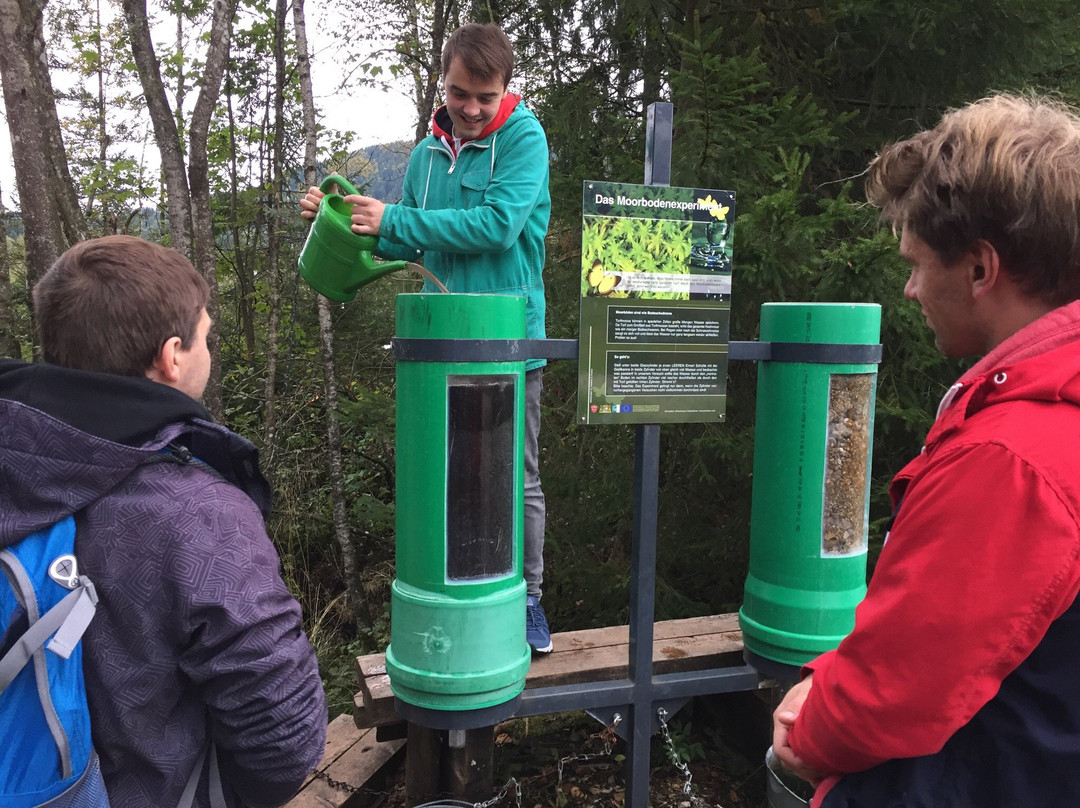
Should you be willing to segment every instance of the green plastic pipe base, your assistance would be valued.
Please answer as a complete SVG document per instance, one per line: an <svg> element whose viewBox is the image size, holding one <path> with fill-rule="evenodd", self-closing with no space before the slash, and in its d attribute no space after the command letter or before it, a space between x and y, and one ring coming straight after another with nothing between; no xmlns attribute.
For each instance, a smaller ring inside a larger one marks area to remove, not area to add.
<svg viewBox="0 0 1080 808"><path fill-rule="evenodd" d="M532 655L525 639L526 584L521 578L512 589L482 597L462 601L394 581L392 589L392 640L384 655L393 693L404 702L428 709L457 711L482 709L506 702L521 693Z"/></svg>
<svg viewBox="0 0 1080 808"><path fill-rule="evenodd" d="M804 634L780 630L761 623L748 616L744 607L739 613L739 622L743 632L744 646L746 650L765 658L786 665L799 667L823 653L836 647L849 632L838 634Z"/></svg>

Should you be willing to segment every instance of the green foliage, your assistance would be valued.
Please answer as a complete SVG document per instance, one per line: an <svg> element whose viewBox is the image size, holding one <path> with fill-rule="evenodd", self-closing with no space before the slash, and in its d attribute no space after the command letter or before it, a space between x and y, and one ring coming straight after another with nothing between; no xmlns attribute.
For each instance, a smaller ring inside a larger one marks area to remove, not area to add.
<svg viewBox="0 0 1080 808"><path fill-rule="evenodd" d="M654 39L655 54L614 42L616 26L573 33L562 14L571 7L542 5L532 22L522 19L518 41L528 63L552 65L537 87L538 106L553 148L553 224L548 267L549 331L573 337L583 269L603 258L590 252L589 222L579 254L572 243L581 226L579 203L582 180L641 181L643 86L621 85L623 75L648 78L649 61L658 52L676 114L671 182L678 185L733 190L737 193L731 339L755 339L760 306L767 301L852 301L881 303L884 356L878 375L871 510L873 558L889 508L886 485L894 472L918 451L937 401L961 368L937 354L917 308L902 297L907 270L898 257L895 238L859 199L860 187L844 177L861 172L874 149L920 124L931 125L944 106L976 97L1004 78L1014 87L1038 82L1054 57L1012 51L1005 61L994 60L976 41L982 22L963 30L962 3L937 12L906 6L882 26L880 4L853 1L839 4L782 3L768 10L751 4L704 4L696 17L679 17L673 9L623 8L622 26L639 13L638 45L655 34L656 16L669 15L667 33ZM756 371L750 362L729 366L728 419L723 425L665 425L662 432L657 615L667 617L738 608L745 576L752 474ZM627 429L578 429L565 402L576 395L576 367L555 362L547 371L541 469L575 469L574 480L544 472L549 517L545 607L556 628L609 624L626 616L634 437ZM1077 27L1061 16L1061 3L1045 3L1013 32L999 27L992 36L1025 39L1040 31L1060 59L1074 50L1053 26ZM531 51L532 42L564 42L562 53ZM941 65L938 72L925 71L927 58ZM993 12L1014 21L1012 7ZM969 66L956 77L952 62Z"/></svg>
<svg viewBox="0 0 1080 808"><path fill-rule="evenodd" d="M72 177L84 206L84 212L91 235L137 231L140 209L152 192L152 178L144 157L149 141L149 128L139 118L147 110L138 79L129 62L127 29L121 17L101 13L101 6L80 0L74 3L46 6L50 27L71 42L53 71L69 73L74 82L58 93L61 111L61 121Z"/></svg>
<svg viewBox="0 0 1080 808"><path fill-rule="evenodd" d="M881 303L884 356L878 375L871 510L873 555L888 511L886 488L890 475L918 450L936 402L961 368L937 354L916 306L903 299L906 269L897 257L895 238L862 202L858 176L881 144L933 123L943 109L999 88L1039 87L1080 98L1080 23L1072 0L1031 0L1010 4L946 0L931 7L894 0L777 0L765 6L748 0L683 4L503 0L442 8L450 30L463 19L499 19L515 42L520 68L517 86L545 125L551 149L552 214L546 270L548 336L575 339L585 270L595 261L629 272L644 261L684 265L682 233L631 234L620 241L624 254L602 254L582 228L582 185L585 180L642 181L646 104L669 99L675 108L672 184L737 192L731 339L756 339L761 304L770 301L853 301ZM211 127L209 149L217 253L225 403L229 425L260 441L266 418L267 323L274 292L282 304L275 407L279 440L262 450L277 498L269 525L288 584L300 599L335 709L349 709L357 654L385 648L394 542L394 366L389 351L395 294L417 290L417 280L401 272L362 289L353 303L333 305L338 401L332 413L325 400L316 298L293 269L308 228L295 214L303 145L295 70L285 93L284 188L271 183L274 11L262 0L250 0L237 13L226 87ZM577 363L557 360L545 371L540 448L548 521L544 604L555 630L618 624L627 618L633 507L635 429L624 427L582 428L576 423ZM746 361L729 366L727 419L723 424L664 425L661 439L657 616L661 619L737 609L746 572L755 421L756 367ZM159 183L140 158L150 133L122 22L96 19L92 3L47 6L50 29L72 46L55 54L54 70L78 79L63 83L62 115L74 180L93 234L129 231L164 241L167 228ZM407 74L417 99L428 88L430 36L439 4L381 0L350 7L333 57L343 81L359 85ZM320 133L320 173L341 172L384 201L397 200L409 143L356 150L328 113ZM188 3L168 7L166 27L179 33L158 51L170 92L191 100L202 68L198 53L210 6ZM325 451L327 417L336 418L342 432L348 522L360 567L362 603L346 603ZM20 221L12 215L8 223L15 329L26 354L32 341ZM278 281L267 272L270 227L281 232ZM387 52L373 37L389 32L394 45ZM599 219L591 227L627 226Z"/></svg>
<svg viewBox="0 0 1080 808"><path fill-rule="evenodd" d="M32 333L30 291L27 285L24 238L20 235L15 238L0 233L0 237L7 238L7 255L11 306L10 319L11 336L14 340L11 353L21 355L9 357L32 361L33 345L37 342ZM7 212L3 218L10 231L12 216Z"/></svg>

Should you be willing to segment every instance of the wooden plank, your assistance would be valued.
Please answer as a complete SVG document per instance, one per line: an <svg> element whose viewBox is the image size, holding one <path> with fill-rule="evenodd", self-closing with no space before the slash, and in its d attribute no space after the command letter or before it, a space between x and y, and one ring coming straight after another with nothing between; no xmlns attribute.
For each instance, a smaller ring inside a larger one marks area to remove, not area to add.
<svg viewBox="0 0 1080 808"><path fill-rule="evenodd" d="M440 731L415 724L409 722L408 727L405 786L407 806L421 805L436 799L441 795L446 786L443 780L442 756L443 744Z"/></svg>
<svg viewBox="0 0 1080 808"><path fill-rule="evenodd" d="M331 779L351 787L337 787L312 774L287 808L360 808L368 799L362 789L404 745L404 739L378 742L374 727L399 723L383 654L372 654L357 658L360 688L355 697L355 715L337 717L328 727L326 748L318 770ZM627 676L629 626L617 626L554 634L555 652L533 659L526 681L527 688L617 679ZM737 614L727 614L660 622L654 625L653 667L656 674L740 665L743 645ZM443 752L436 733L426 733L409 725L410 739L417 748L409 755L407 779L411 785L410 801L415 804L449 785L431 781L433 768L437 773L442 766L430 766ZM472 771L459 767L457 788L467 790L469 781L488 772ZM480 760L474 749L461 760Z"/></svg>
<svg viewBox="0 0 1080 808"><path fill-rule="evenodd" d="M351 747L364 735L365 731L357 727L351 715L343 713L331 721L327 728L326 743L323 757L315 771L323 771L335 760L343 754ZM306 786L315 776L314 772L309 774L302 787Z"/></svg>
<svg viewBox="0 0 1080 808"><path fill-rule="evenodd" d="M394 710L392 692L389 677L386 673L385 658L383 653L362 656L357 659L360 682L360 692L357 697L362 696L363 709L353 712L357 726L366 727L374 727L394 723L401 720Z"/></svg>
<svg viewBox="0 0 1080 808"><path fill-rule="evenodd" d="M460 749L448 748L447 752L448 764L448 792L457 799L478 804L493 793L494 726L465 730L465 742Z"/></svg>
<svg viewBox="0 0 1080 808"><path fill-rule="evenodd" d="M401 720L394 708L394 699L388 674L382 673L367 677L361 678L361 693L364 709L362 715L359 711L354 714L354 718L358 725L363 721L365 726L374 727L394 723Z"/></svg>
<svg viewBox="0 0 1080 808"><path fill-rule="evenodd" d="M361 729L376 726L371 720L369 711L367 705L367 697L363 691L359 691L353 695L354 712L353 713L353 720L356 727Z"/></svg>
<svg viewBox="0 0 1080 808"><path fill-rule="evenodd" d="M527 689L585 682L620 679L628 675L627 645L610 645L561 654L556 653L533 660L526 682ZM740 631L694 637L676 637L654 641L653 673L658 674L714 668L740 664L743 649L742 636Z"/></svg>
<svg viewBox="0 0 1080 808"><path fill-rule="evenodd" d="M739 631L738 614L724 614L658 622L654 624L654 640L698 636ZM629 626L624 625L559 633L552 636L555 648L553 654L570 651L607 646L627 645L629 641Z"/></svg>
<svg viewBox="0 0 1080 808"><path fill-rule="evenodd" d="M566 684L619 679L628 675L629 626L616 626L554 634L555 652L533 659L526 681L526 689ZM658 674L741 665L743 645L737 614L723 614L654 623L654 673ZM357 658L361 686L356 698L355 720L359 726L385 726L401 722L393 707L393 696L382 653Z"/></svg>
<svg viewBox="0 0 1080 808"><path fill-rule="evenodd" d="M363 730L356 728L350 716L344 716L346 724L356 736L354 741L345 748L329 749L318 769L328 778L346 785L342 787L332 785L324 779L311 776L300 792L287 804L287 808L339 808L364 805L369 795L364 792L369 783L404 746L404 739L379 743L374 729ZM338 726L334 734L343 737L346 733Z"/></svg>
<svg viewBox="0 0 1080 808"><path fill-rule="evenodd" d="M357 662L360 678L386 673L385 656L382 652L358 657Z"/></svg>

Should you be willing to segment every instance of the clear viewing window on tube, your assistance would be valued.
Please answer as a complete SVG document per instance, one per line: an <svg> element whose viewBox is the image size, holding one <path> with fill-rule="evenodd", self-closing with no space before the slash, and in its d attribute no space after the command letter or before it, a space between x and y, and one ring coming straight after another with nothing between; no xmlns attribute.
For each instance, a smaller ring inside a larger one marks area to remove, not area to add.
<svg viewBox="0 0 1080 808"><path fill-rule="evenodd" d="M448 581L468 582L506 577L514 572L514 473L517 375L451 375L446 377L448 388L446 536L446 573Z"/></svg>
<svg viewBox="0 0 1080 808"><path fill-rule="evenodd" d="M823 497L822 556L845 556L866 552L868 527L868 501L872 406L874 374L831 374L830 381Z"/></svg>

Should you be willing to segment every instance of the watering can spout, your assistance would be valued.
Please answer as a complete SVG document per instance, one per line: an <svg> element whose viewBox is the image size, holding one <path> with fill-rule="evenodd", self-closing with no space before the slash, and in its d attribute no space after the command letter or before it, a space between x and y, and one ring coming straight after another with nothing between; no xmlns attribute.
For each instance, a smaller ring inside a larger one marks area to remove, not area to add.
<svg viewBox="0 0 1080 808"><path fill-rule="evenodd" d="M351 229L351 206L344 202L345 195L360 193L349 181L338 175L330 175L319 185L325 194L320 204L298 262L300 274L316 291L328 298L340 302L351 302L359 288L389 273L406 268L408 262L402 261L377 262L373 254L378 242L374 236L356 234ZM335 185L345 194L328 192Z"/></svg>

